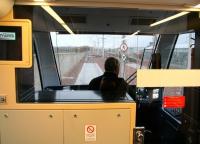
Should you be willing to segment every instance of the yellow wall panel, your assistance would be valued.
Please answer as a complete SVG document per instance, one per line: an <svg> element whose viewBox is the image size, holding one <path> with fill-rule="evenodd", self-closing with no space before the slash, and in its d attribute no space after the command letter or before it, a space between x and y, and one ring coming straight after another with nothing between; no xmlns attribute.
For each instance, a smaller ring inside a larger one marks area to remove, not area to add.
<svg viewBox="0 0 200 144"><path fill-rule="evenodd" d="M137 87L188 87L200 86L200 70L138 70L137 73Z"/></svg>

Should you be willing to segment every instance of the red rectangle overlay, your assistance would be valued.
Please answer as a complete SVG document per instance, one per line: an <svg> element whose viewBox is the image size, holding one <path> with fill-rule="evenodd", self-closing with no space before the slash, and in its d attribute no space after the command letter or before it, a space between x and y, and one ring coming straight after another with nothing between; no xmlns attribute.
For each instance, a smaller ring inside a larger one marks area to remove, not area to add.
<svg viewBox="0 0 200 144"><path fill-rule="evenodd" d="M185 96L164 96L163 99L163 107L166 108L184 108L185 106Z"/></svg>

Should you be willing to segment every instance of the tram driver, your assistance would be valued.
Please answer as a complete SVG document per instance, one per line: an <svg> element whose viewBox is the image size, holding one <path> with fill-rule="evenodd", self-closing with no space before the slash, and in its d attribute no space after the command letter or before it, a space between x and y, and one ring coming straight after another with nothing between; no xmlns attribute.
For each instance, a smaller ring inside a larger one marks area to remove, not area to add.
<svg viewBox="0 0 200 144"><path fill-rule="evenodd" d="M106 59L104 66L105 70L104 74L91 80L89 84L89 90L97 90L101 91L102 95L104 100L118 100L125 97L126 93L128 90L128 85L123 78L119 78L118 76L120 67L120 63L119 62L116 58L112 57L110 57Z"/></svg>

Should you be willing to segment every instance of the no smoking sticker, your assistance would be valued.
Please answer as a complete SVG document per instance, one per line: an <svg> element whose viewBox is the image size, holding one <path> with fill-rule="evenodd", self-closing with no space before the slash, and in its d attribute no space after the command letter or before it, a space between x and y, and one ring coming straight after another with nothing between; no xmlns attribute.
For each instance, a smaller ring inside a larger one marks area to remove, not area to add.
<svg viewBox="0 0 200 144"><path fill-rule="evenodd" d="M93 133L95 129L94 126L88 126L87 129L88 134L89 133Z"/></svg>
<svg viewBox="0 0 200 144"><path fill-rule="evenodd" d="M96 125L85 125L85 141L96 141Z"/></svg>

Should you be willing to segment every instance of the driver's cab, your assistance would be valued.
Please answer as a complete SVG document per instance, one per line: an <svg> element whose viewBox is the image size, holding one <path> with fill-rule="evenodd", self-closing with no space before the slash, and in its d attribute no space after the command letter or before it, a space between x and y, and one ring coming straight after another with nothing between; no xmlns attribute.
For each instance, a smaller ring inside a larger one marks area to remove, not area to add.
<svg viewBox="0 0 200 144"><path fill-rule="evenodd" d="M180 18L163 22L156 23L161 20L178 14L183 9L174 10L174 3L170 3L165 9L160 5L147 3L142 6L131 2L120 2L83 2L41 1L17 0L13 7L14 2L10 0L12 4L10 12L0 18L0 103L0 144L29 144L33 143L42 144L67 144L89 143L102 144L128 144L157 143L164 144L173 143L177 144L190 141L197 142L196 138L187 129L189 124L192 128L199 124L195 122L199 117L195 117L188 106L184 111L186 99L190 99L194 93L198 95L191 87L199 86L198 71L188 71L193 68L199 68L199 58L194 50L199 51L199 24L198 14L191 11L197 11L192 3L187 12L181 12ZM115 57L120 63L119 77L123 78L128 85L128 91L122 98L112 101L105 101L100 91L89 90L88 86L91 80L105 73L104 64L108 57ZM188 101L188 105L192 107L192 101ZM197 133L199 129L195 129L193 133ZM177 3L177 8L181 6ZM190 139L185 138L189 135Z"/></svg>

